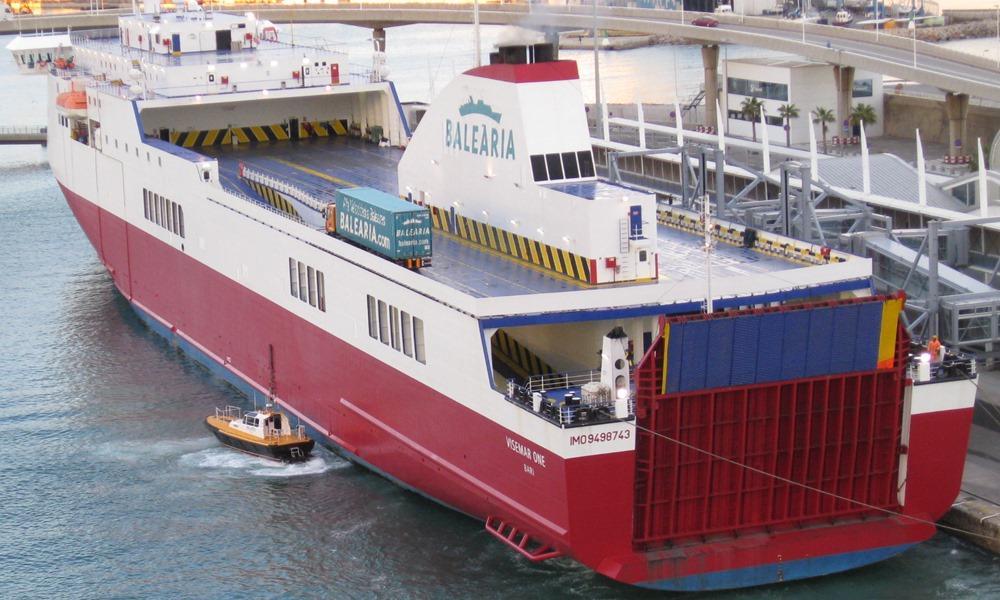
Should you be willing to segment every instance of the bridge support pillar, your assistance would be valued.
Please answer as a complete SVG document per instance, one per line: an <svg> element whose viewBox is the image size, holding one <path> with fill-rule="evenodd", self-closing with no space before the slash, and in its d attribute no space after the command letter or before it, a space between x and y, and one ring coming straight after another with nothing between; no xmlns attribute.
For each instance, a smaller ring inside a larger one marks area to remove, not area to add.
<svg viewBox="0 0 1000 600"><path fill-rule="evenodd" d="M945 105L949 126L949 144L948 155L952 157L958 157L966 155L965 146L965 140L967 132L967 122L969 98L967 94L947 92L945 99Z"/></svg>
<svg viewBox="0 0 1000 600"><path fill-rule="evenodd" d="M377 27L372 29L372 36L374 48L376 52L380 51L384 52L386 49L386 30L382 27Z"/></svg>
<svg viewBox="0 0 1000 600"><path fill-rule="evenodd" d="M703 60L704 76L705 104L705 126L713 131L717 124L718 90L718 71L719 49L719 45L702 45L701 52ZM716 132L720 135L724 132Z"/></svg>
<svg viewBox="0 0 1000 600"><path fill-rule="evenodd" d="M839 132L842 137L851 137L852 131L850 120L850 115L852 108L852 96L855 71L855 67L834 65L834 75L837 94L837 102L836 113L839 125Z"/></svg>

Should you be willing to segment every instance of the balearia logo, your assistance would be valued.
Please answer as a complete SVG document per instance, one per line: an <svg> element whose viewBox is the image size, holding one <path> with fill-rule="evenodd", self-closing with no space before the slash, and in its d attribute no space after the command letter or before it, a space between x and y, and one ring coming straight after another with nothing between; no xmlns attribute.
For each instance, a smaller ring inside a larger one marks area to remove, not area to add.
<svg viewBox="0 0 1000 600"><path fill-rule="evenodd" d="M457 120L446 118L445 125L445 142L447 147L474 154L511 160L515 159L514 139L513 132L500 126L502 117L501 113L495 112L492 107L481 99L475 100L470 96L467 102L460 106L458 112L462 118ZM482 122L486 119L497 124Z"/></svg>

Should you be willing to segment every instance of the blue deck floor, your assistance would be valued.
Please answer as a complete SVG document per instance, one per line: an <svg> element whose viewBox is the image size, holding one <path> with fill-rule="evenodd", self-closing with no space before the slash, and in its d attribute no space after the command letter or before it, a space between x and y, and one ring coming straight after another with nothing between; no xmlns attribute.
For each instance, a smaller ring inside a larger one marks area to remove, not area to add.
<svg viewBox="0 0 1000 600"><path fill-rule="evenodd" d="M202 153L218 158L223 185L253 198L258 196L238 177L239 163L244 163L319 194L332 196L337 188L361 186L377 188L393 194L397 192L397 165L403 151L395 148L380 148L360 140L343 138L327 138L268 144L201 148ZM423 275L474 296L488 297L565 291L582 288L578 283L556 277L446 235L434 232L433 266L420 269ZM672 281L704 278L704 257L701 237L661 226L658 230L660 275ZM713 274L720 277L777 271L792 268L794 264L768 257L753 251L719 243L713 255Z"/></svg>

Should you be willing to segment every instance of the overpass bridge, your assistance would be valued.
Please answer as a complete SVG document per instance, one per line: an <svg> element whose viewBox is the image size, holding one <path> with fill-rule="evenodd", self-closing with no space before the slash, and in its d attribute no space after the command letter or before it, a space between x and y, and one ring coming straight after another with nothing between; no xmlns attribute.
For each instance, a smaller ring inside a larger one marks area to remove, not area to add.
<svg viewBox="0 0 1000 600"><path fill-rule="evenodd" d="M46 127L0 127L0 145L46 145Z"/></svg>
<svg viewBox="0 0 1000 600"><path fill-rule="evenodd" d="M689 22L699 13L609 6L596 8L598 27L685 38L702 45L706 86L706 124L715 124L719 44L740 44L789 53L830 64L838 87L837 110L839 123L846 127L855 69L862 69L934 86L945 91L950 133L949 151L955 156L965 155L966 120L970 95L1000 102L1000 74L994 61L928 43L890 34L781 19L735 15L714 15L720 26L712 28L694 26ZM239 5L238 10L253 10L261 17L280 23L340 23L372 28L375 40L385 40L385 27L424 23L470 24L474 18L472 5L436 4L373 5L347 4L310 6ZM572 5L486 4L479 8L480 23L491 25L516 25L528 28L553 30L586 29L594 27L594 9L590 4ZM122 10L18 18L0 24L0 33L34 30L101 28L114 26Z"/></svg>

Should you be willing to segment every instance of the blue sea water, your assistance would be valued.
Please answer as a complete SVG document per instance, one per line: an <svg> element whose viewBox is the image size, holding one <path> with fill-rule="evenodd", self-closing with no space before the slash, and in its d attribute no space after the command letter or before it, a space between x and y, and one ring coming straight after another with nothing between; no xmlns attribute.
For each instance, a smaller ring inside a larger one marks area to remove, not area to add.
<svg viewBox="0 0 1000 600"><path fill-rule="evenodd" d="M280 466L220 448L201 423L216 405L253 403L145 328L116 290L64 202L41 149L0 147L0 598L231 598L235 597L376 598L648 598L664 596L615 584L567 559L532 565L486 534L481 523L444 509L322 449L305 465ZM723 594L723 598L1000 598L1000 560L948 535L940 534L931 541L883 563L842 575ZM469 34L464 27L414 27L389 30L390 63L404 99L428 97L452 75L468 66ZM0 54L0 125L42 124L45 98L44 78L18 76L9 55ZM697 69L697 48L659 48L612 55L607 61L609 77L635 69L661 67L680 55L685 70ZM338 37L363 59L368 44L364 30L329 26L311 31ZM653 88L672 97L672 80Z"/></svg>

